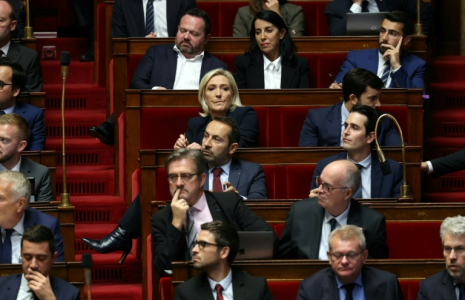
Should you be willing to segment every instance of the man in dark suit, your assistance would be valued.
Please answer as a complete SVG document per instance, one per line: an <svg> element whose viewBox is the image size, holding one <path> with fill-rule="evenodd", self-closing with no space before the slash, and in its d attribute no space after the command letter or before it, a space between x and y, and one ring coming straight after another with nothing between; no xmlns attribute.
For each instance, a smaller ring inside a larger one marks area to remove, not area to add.
<svg viewBox="0 0 465 300"><path fill-rule="evenodd" d="M2 293L0 293L0 300L21 299L39 299L43 300L47 299L76 300L80 299L79 294L79 289L64 280L50 276L49 274L57 257L57 252L55 252L55 243L53 233L49 228L41 225L34 225L25 230L21 240L22 274L16 274L5 277L0 277L0 285L2 288Z"/></svg>
<svg viewBox="0 0 465 300"><path fill-rule="evenodd" d="M19 63L14 60L14 59L6 57L1 57L0 60L0 115L3 114L16 113L23 117L26 121L30 130L29 138L27 142L26 150L43 150L45 147L45 136L44 115L42 110L32 105L17 101L20 93L23 89L26 82L26 73Z"/></svg>
<svg viewBox="0 0 465 300"><path fill-rule="evenodd" d="M35 183L34 192L35 190L34 200L31 196L31 201L49 201L53 200L53 193L51 183L50 173L48 168L20 155L26 147L29 136L29 129L26 120L18 114L13 113L9 114L0 115L0 170L10 170L22 172L27 177L33 177Z"/></svg>
<svg viewBox="0 0 465 300"><path fill-rule="evenodd" d="M389 249L386 243L386 228L385 217L376 211L363 205L352 199L360 184L361 178L360 173L355 164L347 160L338 160L327 165L318 179L318 198L309 198L296 202L291 206L280 241L278 257L294 259L327 259L328 243L328 237L332 229L349 224L354 225L361 228L366 238L366 244L371 258L379 259L388 257Z"/></svg>
<svg viewBox="0 0 465 300"><path fill-rule="evenodd" d="M300 284L297 300L329 300L338 299L342 300L355 299L403 300L403 295L396 275L364 265L369 254L366 245L365 237L358 227L351 225L346 225L332 231L329 237L329 248L327 255L331 266L322 270L303 280Z"/></svg>
<svg viewBox="0 0 465 300"><path fill-rule="evenodd" d="M310 109L307 114L300 136L299 146L315 147L320 146L343 146L342 134L344 130L344 123L352 107L357 104L369 106L376 109L381 105L380 101L381 89L383 85L381 79L371 72L364 69L356 68L351 70L344 76L343 87L343 95L344 101L329 107L325 107L317 109ZM379 144L387 146L401 145L401 139L392 122L389 118L383 118L379 129L378 140Z"/></svg>
<svg viewBox="0 0 465 300"><path fill-rule="evenodd" d="M410 43L413 30L413 24L408 14L401 11L394 11L386 15L381 27L378 49L356 50L349 52L336 78L335 82L331 84L330 88L340 88L340 83L347 72L354 68L362 68L372 72L382 79L384 88L425 88L426 62L413 54L402 49Z"/></svg>
<svg viewBox="0 0 465 300"><path fill-rule="evenodd" d="M0 17L5 21L0 28L0 50L3 52L0 56L4 56L11 57L19 63L27 73L27 82L25 86L21 91L36 92L41 91L43 82L41 68L38 53L17 43L11 41L11 37L12 31L16 28L17 22L14 8L9 1L1 0L0 3Z"/></svg>
<svg viewBox="0 0 465 300"><path fill-rule="evenodd" d="M232 271L230 265L233 261L239 249L239 237L235 227L228 223L221 221L213 221L201 225L201 230L197 236L192 250L193 254L193 264L194 268L202 270L201 274L197 275L176 287L176 300L189 299L196 299L201 300L212 299L223 299L223 296L227 299L262 300L268 300L273 298L264 278L253 277L245 273Z"/></svg>
<svg viewBox="0 0 465 300"><path fill-rule="evenodd" d="M462 300L465 296L465 217L458 215L458 216L446 218L443 222L440 229L440 233L443 245L443 253L445 260L446 269L431 276L420 282L420 288L417 300Z"/></svg>
<svg viewBox="0 0 465 300"><path fill-rule="evenodd" d="M435 178L450 173L460 171L465 169L465 149L462 149L446 156L434 159L430 161L422 162L421 165L421 170L432 174L432 177Z"/></svg>
<svg viewBox="0 0 465 300"><path fill-rule="evenodd" d="M111 34L112 38L136 37L175 37L180 20L185 12L196 7L195 0L172 0L164 2L158 2L148 3L153 5L154 17L153 31L147 32L146 20L147 8L143 6L144 0L116 0L113 11L111 26ZM164 10L159 5L165 5L166 15L160 15L156 10Z"/></svg>
<svg viewBox="0 0 465 300"><path fill-rule="evenodd" d="M170 191L173 197L171 203L156 213L152 217L153 267L160 275L171 268L171 260L189 260L192 256L192 248L195 235L199 233L201 224L217 220L226 221L234 225L237 230L244 231L272 231L272 227L246 207L242 198L236 193L222 193L202 191L206 177L204 170L206 163L204 156L197 150L183 148L175 151L165 160L165 168L170 186ZM278 240L275 234L275 250Z"/></svg>
<svg viewBox="0 0 465 300"><path fill-rule="evenodd" d="M4 254L3 259L7 260L0 263L20 263L20 256L19 245L21 240L21 236L24 232L24 230L34 225L43 225L49 228L54 233L56 247L58 255L57 261L64 261L64 246L60 228L60 224L57 219L36 209L27 207L29 203L30 197L31 186L28 180L21 172L9 171L0 171L0 198L4 200L0 202L0 226L2 231L6 231L6 236L8 237L10 246L9 250L2 249ZM5 241L3 246L5 248Z"/></svg>
<svg viewBox="0 0 465 300"><path fill-rule="evenodd" d="M399 10L404 11L408 14L411 19L416 19L417 15L417 0L392 0L388 1L376 0L371 1L353 0L334 0L325 7L325 14L327 18L329 30L329 35L334 36L343 36L347 35L346 25L347 21L346 13L374 12L387 12ZM420 3L421 22L423 25L423 30L426 35L430 34L433 14L430 6L422 1Z"/></svg>
<svg viewBox="0 0 465 300"><path fill-rule="evenodd" d="M321 160L318 162L314 172L311 186L312 192L316 197L318 193L318 188L316 178L319 177L323 169L331 162L342 159L347 159L355 163L361 172L362 183L358 191L354 194L354 198L396 198L400 196L400 191L403 178L402 166L397 162L386 157L386 162L390 165L391 173L387 174L383 174L378 156L373 150L373 145L375 137L375 125L378 118L378 113L370 107L363 105L355 105L352 109L345 123L345 129L343 135L343 147L346 151Z"/></svg>

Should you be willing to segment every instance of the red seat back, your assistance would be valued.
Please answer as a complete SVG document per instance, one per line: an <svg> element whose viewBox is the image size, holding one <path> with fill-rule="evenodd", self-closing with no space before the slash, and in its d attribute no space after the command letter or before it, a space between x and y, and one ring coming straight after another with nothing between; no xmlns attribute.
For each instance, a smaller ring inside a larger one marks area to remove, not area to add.
<svg viewBox="0 0 465 300"><path fill-rule="evenodd" d="M281 300L296 299L297 297L300 281L268 281L267 284L275 300Z"/></svg>

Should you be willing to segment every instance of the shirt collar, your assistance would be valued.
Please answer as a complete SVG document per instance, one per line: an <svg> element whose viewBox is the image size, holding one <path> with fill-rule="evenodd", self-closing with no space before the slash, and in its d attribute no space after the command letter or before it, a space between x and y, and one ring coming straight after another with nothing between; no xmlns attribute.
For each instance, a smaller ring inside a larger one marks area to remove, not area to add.
<svg viewBox="0 0 465 300"><path fill-rule="evenodd" d="M325 223L329 222L332 218L335 218L339 225L340 223L341 227L342 225L346 225L347 223L348 214L351 206L351 202L349 200L349 204L345 211L338 216L336 217L331 214L326 210L325 211Z"/></svg>
<svg viewBox="0 0 465 300"><path fill-rule="evenodd" d="M21 158L21 156L18 162L11 170L14 171L20 172ZM3 164L0 164L0 171L4 171L8 169L4 167Z"/></svg>
<svg viewBox="0 0 465 300"><path fill-rule="evenodd" d="M223 288L224 291L228 289L229 286L232 282L232 271L231 268L228 274L222 281L218 282L215 281L207 277L211 288L213 292L215 292L215 288L217 284L220 284Z"/></svg>
<svg viewBox="0 0 465 300"><path fill-rule="evenodd" d="M267 70L269 68L270 64L273 64L275 66L275 70L278 71L280 70L282 64L281 63L281 56L280 56L275 60L272 62L264 55L263 54L264 64L264 70Z"/></svg>
<svg viewBox="0 0 465 300"><path fill-rule="evenodd" d="M363 287L362 280L362 272L360 272L360 273L353 283L354 283L360 286L361 287ZM336 274L335 276L337 282L338 288L339 289L344 285L346 284L341 281L340 280Z"/></svg>
<svg viewBox="0 0 465 300"><path fill-rule="evenodd" d="M200 198L192 207L194 209L198 211L202 211L205 207L207 205L205 193L202 192L202 196Z"/></svg>
<svg viewBox="0 0 465 300"><path fill-rule="evenodd" d="M351 159L350 160L349 153L347 153L347 159L355 164L359 164L363 166L366 169L371 166L371 151L368 156L363 160L360 162L356 162Z"/></svg>
<svg viewBox="0 0 465 300"><path fill-rule="evenodd" d="M341 124L343 125L345 122L350 112L349 112L345 106L345 102L343 102L341 110Z"/></svg>
<svg viewBox="0 0 465 300"><path fill-rule="evenodd" d="M203 59L204 55L205 52L203 51L199 54L197 55L193 58L186 58L176 45L174 45L173 50L181 57L188 61L192 61L201 60Z"/></svg>
<svg viewBox="0 0 465 300"><path fill-rule="evenodd" d="M11 39L6 45L0 48L0 50L2 50L5 54L6 56L7 54L8 53L11 41Z"/></svg>
<svg viewBox="0 0 465 300"><path fill-rule="evenodd" d="M384 65L389 59L388 57L383 58L383 54L379 51L378 52L379 63L378 64Z"/></svg>
<svg viewBox="0 0 465 300"><path fill-rule="evenodd" d="M232 159L230 159L227 163L221 166L220 166L223 170L224 173L229 176L231 163L232 161ZM208 170L209 173L213 173L212 172L215 167L213 167Z"/></svg>

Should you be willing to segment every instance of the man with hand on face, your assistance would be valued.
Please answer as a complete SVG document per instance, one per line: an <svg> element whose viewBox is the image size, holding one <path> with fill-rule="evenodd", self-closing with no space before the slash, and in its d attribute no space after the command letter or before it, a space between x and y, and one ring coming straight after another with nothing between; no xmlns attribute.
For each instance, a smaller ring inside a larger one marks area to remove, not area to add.
<svg viewBox="0 0 465 300"><path fill-rule="evenodd" d="M341 88L340 84L347 72L354 68L362 68L372 72L382 79L383 83L383 88L425 88L426 62L413 54L402 50L406 46L410 43L413 30L413 23L409 15L402 11L394 11L386 15L386 16L381 26L378 49L358 50L350 51L347 56L337 76L335 82L331 84L330 88Z"/></svg>
<svg viewBox="0 0 465 300"><path fill-rule="evenodd" d="M317 109L309 109L301 132L299 144L300 147L343 146L343 133L345 129L345 122L353 106L357 104L364 105L377 109L381 105L380 101L381 89L383 85L383 81L373 73L364 69L355 68L344 74L343 95L344 101L329 107L325 107ZM401 139L390 118L384 118L380 121L381 125L378 129L378 141L381 146L396 146L401 145Z"/></svg>
<svg viewBox="0 0 465 300"><path fill-rule="evenodd" d="M51 230L44 226L40 225L35 225L25 230L21 240L22 274L16 274L5 277L0 277L0 285L2 288L0 295L0 300L23 299L56 300L78 300L80 292L79 289L64 280L50 276L49 274L57 257L57 252L55 252L55 245L54 236Z"/></svg>
<svg viewBox="0 0 465 300"><path fill-rule="evenodd" d="M271 226L251 211L244 203L243 199L236 193L220 193L203 191L206 176L204 172L206 162L204 157L200 151L182 148L175 151L165 160L165 167L172 197L171 204L154 214L152 220L153 266L161 276L165 270L171 270L171 260L190 260L192 256L192 250L201 225L216 220L229 221L238 231L273 231L275 239L275 250L278 243L278 239Z"/></svg>
<svg viewBox="0 0 465 300"><path fill-rule="evenodd" d="M329 237L329 247L327 254L331 267L326 268L303 280L300 284L297 300L311 300L334 299L346 300L365 299L404 300L403 295L396 275L364 265L369 254L366 248L366 243L365 238L360 228L353 225L346 225L332 231Z"/></svg>
<svg viewBox="0 0 465 300"><path fill-rule="evenodd" d="M440 229L440 233L443 245L443 253L445 260L446 269L431 276L420 282L420 288L417 300L461 300L465 298L465 217L459 216L445 218Z"/></svg>
<svg viewBox="0 0 465 300"><path fill-rule="evenodd" d="M366 248L369 252L370 257L378 259L387 258L389 253L389 248L386 243L386 222L384 216L371 208L365 206L354 200L353 196L359 187L361 179L360 172L353 162L346 160L339 160L328 164L318 178L318 198L309 198L293 203L287 218L280 241L278 258L301 259L316 259L327 260L328 236L336 228L349 224L361 228L366 238Z"/></svg>
<svg viewBox="0 0 465 300"><path fill-rule="evenodd" d="M262 278L253 277L242 272L236 272L231 269L231 265L239 249L239 237L234 226L226 222L220 221L213 221L201 225L201 230L194 243L193 254L193 264L194 268L202 270L202 273L177 286L175 292L176 300L189 299L189 300L220 299L268 300L274 299L267 285L266 279Z"/></svg>

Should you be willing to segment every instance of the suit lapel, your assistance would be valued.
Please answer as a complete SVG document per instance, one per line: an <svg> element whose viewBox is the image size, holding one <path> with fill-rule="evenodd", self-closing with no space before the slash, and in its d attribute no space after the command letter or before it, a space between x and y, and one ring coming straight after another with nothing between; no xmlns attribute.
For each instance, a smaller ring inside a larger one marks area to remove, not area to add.
<svg viewBox="0 0 465 300"><path fill-rule="evenodd" d="M198 275L198 280L197 284L199 288L195 291L196 296L193 298L198 299L213 300L214 298L205 272L203 272L199 277Z"/></svg>
<svg viewBox="0 0 465 300"><path fill-rule="evenodd" d="M203 189L205 190L203 191L209 191L209 179L210 173L207 165L207 168L205 170L206 178Z"/></svg>
<svg viewBox="0 0 465 300"><path fill-rule="evenodd" d="M360 220L359 222L360 216L360 204L356 201L352 199L351 201L351 205L348 216L347 223L348 224L358 226L360 226Z"/></svg>
<svg viewBox="0 0 465 300"><path fill-rule="evenodd" d="M170 77L170 86L167 86L168 89L172 89L174 85L176 76L176 72L177 66L178 56L177 52L172 49L174 48L171 48L167 50L171 52L169 52L169 55L167 55L168 59L168 63L164 66L172 66L174 67L165 68L165 70L168 69ZM202 69L203 71L203 66L204 64L202 62Z"/></svg>
<svg viewBox="0 0 465 300"><path fill-rule="evenodd" d="M383 177L382 171L380 165L380 163L377 157L376 157L373 152L371 158L372 162L371 171L371 198L379 198Z"/></svg>
<svg viewBox="0 0 465 300"><path fill-rule="evenodd" d="M364 267L362 270L362 278L363 286L365 297L365 299L369 299L384 300L386 295L386 282L382 282L378 281L378 278L365 274L366 269Z"/></svg>
<svg viewBox="0 0 465 300"><path fill-rule="evenodd" d="M366 61L365 68L375 74L377 74L378 64L379 60L378 55L378 51L380 51L376 48L377 49L371 49L370 53L368 56L368 61Z"/></svg>
<svg viewBox="0 0 465 300"><path fill-rule="evenodd" d="M246 299L245 286L245 282L243 277L240 273L236 272L232 272L233 279L232 277L233 290L234 300L242 300Z"/></svg>
<svg viewBox="0 0 465 300"><path fill-rule="evenodd" d="M265 86L264 73L264 65L263 56L259 54L259 61L255 63L252 63L249 68L250 76L252 79L253 84L249 87L252 88L264 88Z"/></svg>
<svg viewBox="0 0 465 300"><path fill-rule="evenodd" d="M10 48L9 46L8 52L6 56L14 59L18 62L21 56L21 53L19 47L15 42L11 41L10 44Z"/></svg>
<svg viewBox="0 0 465 300"><path fill-rule="evenodd" d="M18 294L21 281L22 272L21 274L16 274L11 276L15 276L13 280L10 281L11 284L6 287L6 291L4 297L0 297L3 299L16 299Z"/></svg>
<svg viewBox="0 0 465 300"><path fill-rule="evenodd" d="M205 192L206 196L207 203L213 220L219 220L226 221L230 221L225 218L222 212L222 210L220 206L214 197L209 192Z"/></svg>
<svg viewBox="0 0 465 300"><path fill-rule="evenodd" d="M318 299L322 300L332 300L339 299L339 292L337 287L337 283L335 277L335 275L331 268L328 268L326 273L325 276L327 276L326 280L322 280L321 294L318 296L322 297Z"/></svg>
<svg viewBox="0 0 465 300"><path fill-rule="evenodd" d="M201 71L201 76L200 74L199 83L204 76L204 75L212 69L211 67L212 61L210 54L208 52L204 52L204 56L202 60Z"/></svg>
<svg viewBox="0 0 465 300"><path fill-rule="evenodd" d="M242 171L238 162L234 159L233 158L230 167L229 180L230 184L236 188L237 189L239 185L239 181L241 174Z"/></svg>
<svg viewBox="0 0 465 300"><path fill-rule="evenodd" d="M324 214L324 210L321 206L316 203L316 208L313 212L313 217L301 221L305 222L308 225L302 228L311 228L315 230L309 230L308 240L306 238L303 251L308 253L310 258L318 258L321 236L323 218ZM318 240L318 243L314 242Z"/></svg>
<svg viewBox="0 0 465 300"><path fill-rule="evenodd" d="M328 144L335 144L340 145L341 133L341 126L342 122L341 117L341 112L342 106L344 102L341 102L334 106L329 115L326 128L327 130L326 136L329 137L327 143ZM338 134L333 134L336 132Z"/></svg>
<svg viewBox="0 0 465 300"><path fill-rule="evenodd" d="M292 86L291 84L293 80L295 72L295 69L290 66L287 62L283 62L282 65L281 87L282 88L289 88Z"/></svg>
<svg viewBox="0 0 465 300"><path fill-rule="evenodd" d="M130 11L129 17L131 15L133 20L145 20L144 12L143 7L143 1L132 1L125 6L125 9L129 9ZM139 32L141 37L145 37L145 22L133 22L133 24L137 27L137 31Z"/></svg>
<svg viewBox="0 0 465 300"><path fill-rule="evenodd" d="M180 1L172 0L166 2L167 8L166 6L167 18L167 26L168 36L172 36L173 34L171 33L175 33L175 27L179 24L176 24L177 17L179 12L181 11L180 7L181 3Z"/></svg>
<svg viewBox="0 0 465 300"><path fill-rule="evenodd" d="M441 299L456 299L455 289L454 286L452 278L447 272L447 271L444 270L443 272L444 276L442 282L442 286L441 286L443 298Z"/></svg>
<svg viewBox="0 0 465 300"><path fill-rule="evenodd" d="M30 212L30 210L33 208L26 208L24 212L25 215L24 220L24 229L26 229L30 227L31 226L35 225L35 221L33 217Z"/></svg>

